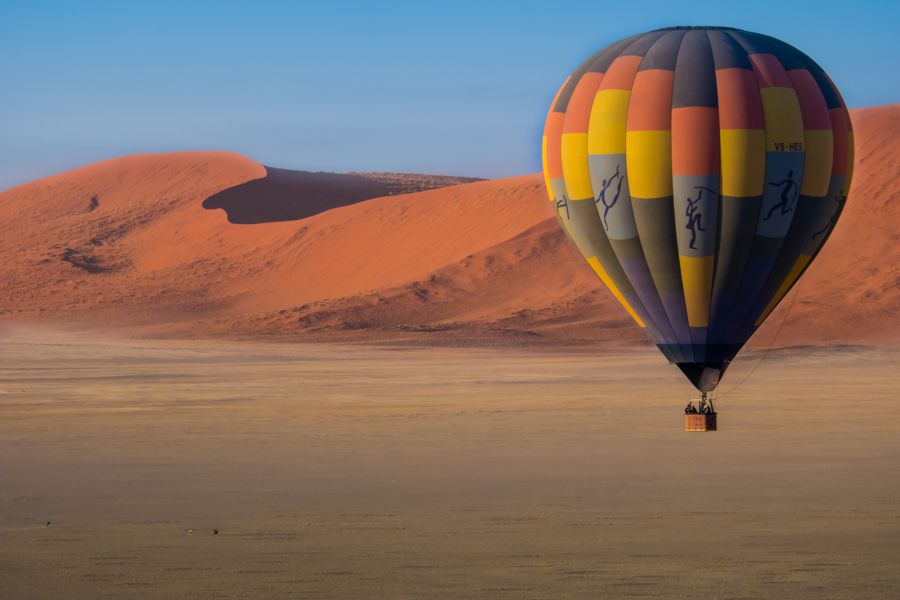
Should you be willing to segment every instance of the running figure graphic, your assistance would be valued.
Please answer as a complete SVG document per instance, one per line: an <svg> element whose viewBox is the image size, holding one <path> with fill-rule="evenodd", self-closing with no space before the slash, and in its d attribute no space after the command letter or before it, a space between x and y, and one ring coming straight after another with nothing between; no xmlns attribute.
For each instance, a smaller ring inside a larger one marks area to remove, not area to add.
<svg viewBox="0 0 900 600"><path fill-rule="evenodd" d="M713 194L717 194L716 190L696 185L694 189L698 190L698 194L696 198L687 197L687 205L685 215L688 220L685 228L691 231L691 239L689 245L690 249L697 249L696 245L697 231L706 232L706 228L702 227L702 213L697 205L702 198L704 190Z"/></svg>
<svg viewBox="0 0 900 600"><path fill-rule="evenodd" d="M564 208L566 213L566 219L569 220L569 211L568 207L567 198L564 193L559 200L557 200L555 204L557 209Z"/></svg>
<svg viewBox="0 0 900 600"><path fill-rule="evenodd" d="M778 182L769 182L768 185L775 187L783 187L780 197L780 201L772 206L763 221L768 221L772 216L776 209L781 208L781 215L785 215L792 211L798 195L797 185L793 178L793 170L790 169L785 180Z"/></svg>
<svg viewBox="0 0 900 600"><path fill-rule="evenodd" d="M622 186L624 178L620 172L620 165L617 164L615 173L607 179L603 179L600 193L595 203L601 203L604 207L604 211L602 216L604 227L608 232L607 216L611 208L615 206L620 198ZM609 203L605 195L615 179L619 179L616 188L615 195Z"/></svg>
<svg viewBox="0 0 900 600"><path fill-rule="evenodd" d="M817 237L824 234L832 228L836 222L841 212L843 205L846 200L846 196L842 194L838 194L834 199L837 204L834 212L825 226L820 230L814 233L811 238L813 240Z"/></svg>

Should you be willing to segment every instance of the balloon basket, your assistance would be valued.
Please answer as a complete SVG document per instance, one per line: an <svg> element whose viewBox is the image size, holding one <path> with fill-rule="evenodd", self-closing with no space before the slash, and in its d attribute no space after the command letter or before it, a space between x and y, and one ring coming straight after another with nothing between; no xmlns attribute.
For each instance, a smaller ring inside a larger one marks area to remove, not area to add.
<svg viewBox="0 0 900 600"><path fill-rule="evenodd" d="M701 398L690 401L685 408L685 432L694 432L717 431L717 415L712 400L711 394L707 392L701 392Z"/></svg>
<svg viewBox="0 0 900 600"><path fill-rule="evenodd" d="M717 413L709 413L707 414L685 414L685 432L694 432L717 431Z"/></svg>

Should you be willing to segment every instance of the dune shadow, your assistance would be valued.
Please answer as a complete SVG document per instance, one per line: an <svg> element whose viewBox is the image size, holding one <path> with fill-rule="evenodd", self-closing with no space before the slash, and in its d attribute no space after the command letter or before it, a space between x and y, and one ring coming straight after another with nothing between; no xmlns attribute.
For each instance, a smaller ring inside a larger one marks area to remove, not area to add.
<svg viewBox="0 0 900 600"><path fill-rule="evenodd" d="M287 170L266 167L267 173L265 177L240 184L217 193L205 199L201 205L207 209L222 209L226 212L229 222L237 224L255 224L297 220L312 216L330 209L393 193L391 186L361 175Z"/></svg>
<svg viewBox="0 0 900 600"><path fill-rule="evenodd" d="M383 196L418 192L453 185L482 181L477 178L443 175L386 172L348 173L313 172L265 167L267 173L264 177L246 182L221 191L205 199L201 205L209 210L220 209L225 210L229 222L237 224L255 224L297 220L312 216L328 210Z"/></svg>

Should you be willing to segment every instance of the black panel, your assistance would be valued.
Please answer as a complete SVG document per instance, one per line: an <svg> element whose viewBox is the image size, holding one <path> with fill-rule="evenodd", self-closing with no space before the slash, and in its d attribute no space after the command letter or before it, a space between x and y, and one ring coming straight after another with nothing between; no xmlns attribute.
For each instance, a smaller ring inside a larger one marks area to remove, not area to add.
<svg viewBox="0 0 900 600"><path fill-rule="evenodd" d="M672 107L717 107L717 89L713 59L708 36L703 31L689 31L684 35L678 54L675 72Z"/></svg>

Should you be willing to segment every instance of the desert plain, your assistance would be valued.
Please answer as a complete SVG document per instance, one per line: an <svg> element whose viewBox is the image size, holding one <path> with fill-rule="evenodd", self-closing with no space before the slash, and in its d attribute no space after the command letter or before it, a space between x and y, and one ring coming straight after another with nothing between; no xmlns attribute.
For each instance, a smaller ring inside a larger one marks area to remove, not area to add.
<svg viewBox="0 0 900 600"><path fill-rule="evenodd" d="M0 598L719 598L895 598L900 590L900 105L855 110L856 173L845 213L820 256L727 372L718 397L719 432L685 434L681 409L692 393L690 385L651 347L556 227L538 174L493 181L390 173L329 174L274 169L229 152L129 155L0 192L0 218L8 224L0 243L0 447Z"/></svg>
<svg viewBox="0 0 900 600"><path fill-rule="evenodd" d="M690 394L689 385L650 350L604 351L389 347L271 343L128 341L19 332L3 343L0 388L0 598L424 598L891 598L900 590L900 506L900 352L859 348L803 349L748 356L733 367L735 384L755 367L754 376L719 400L720 431L702 434L684 433L680 402Z"/></svg>

